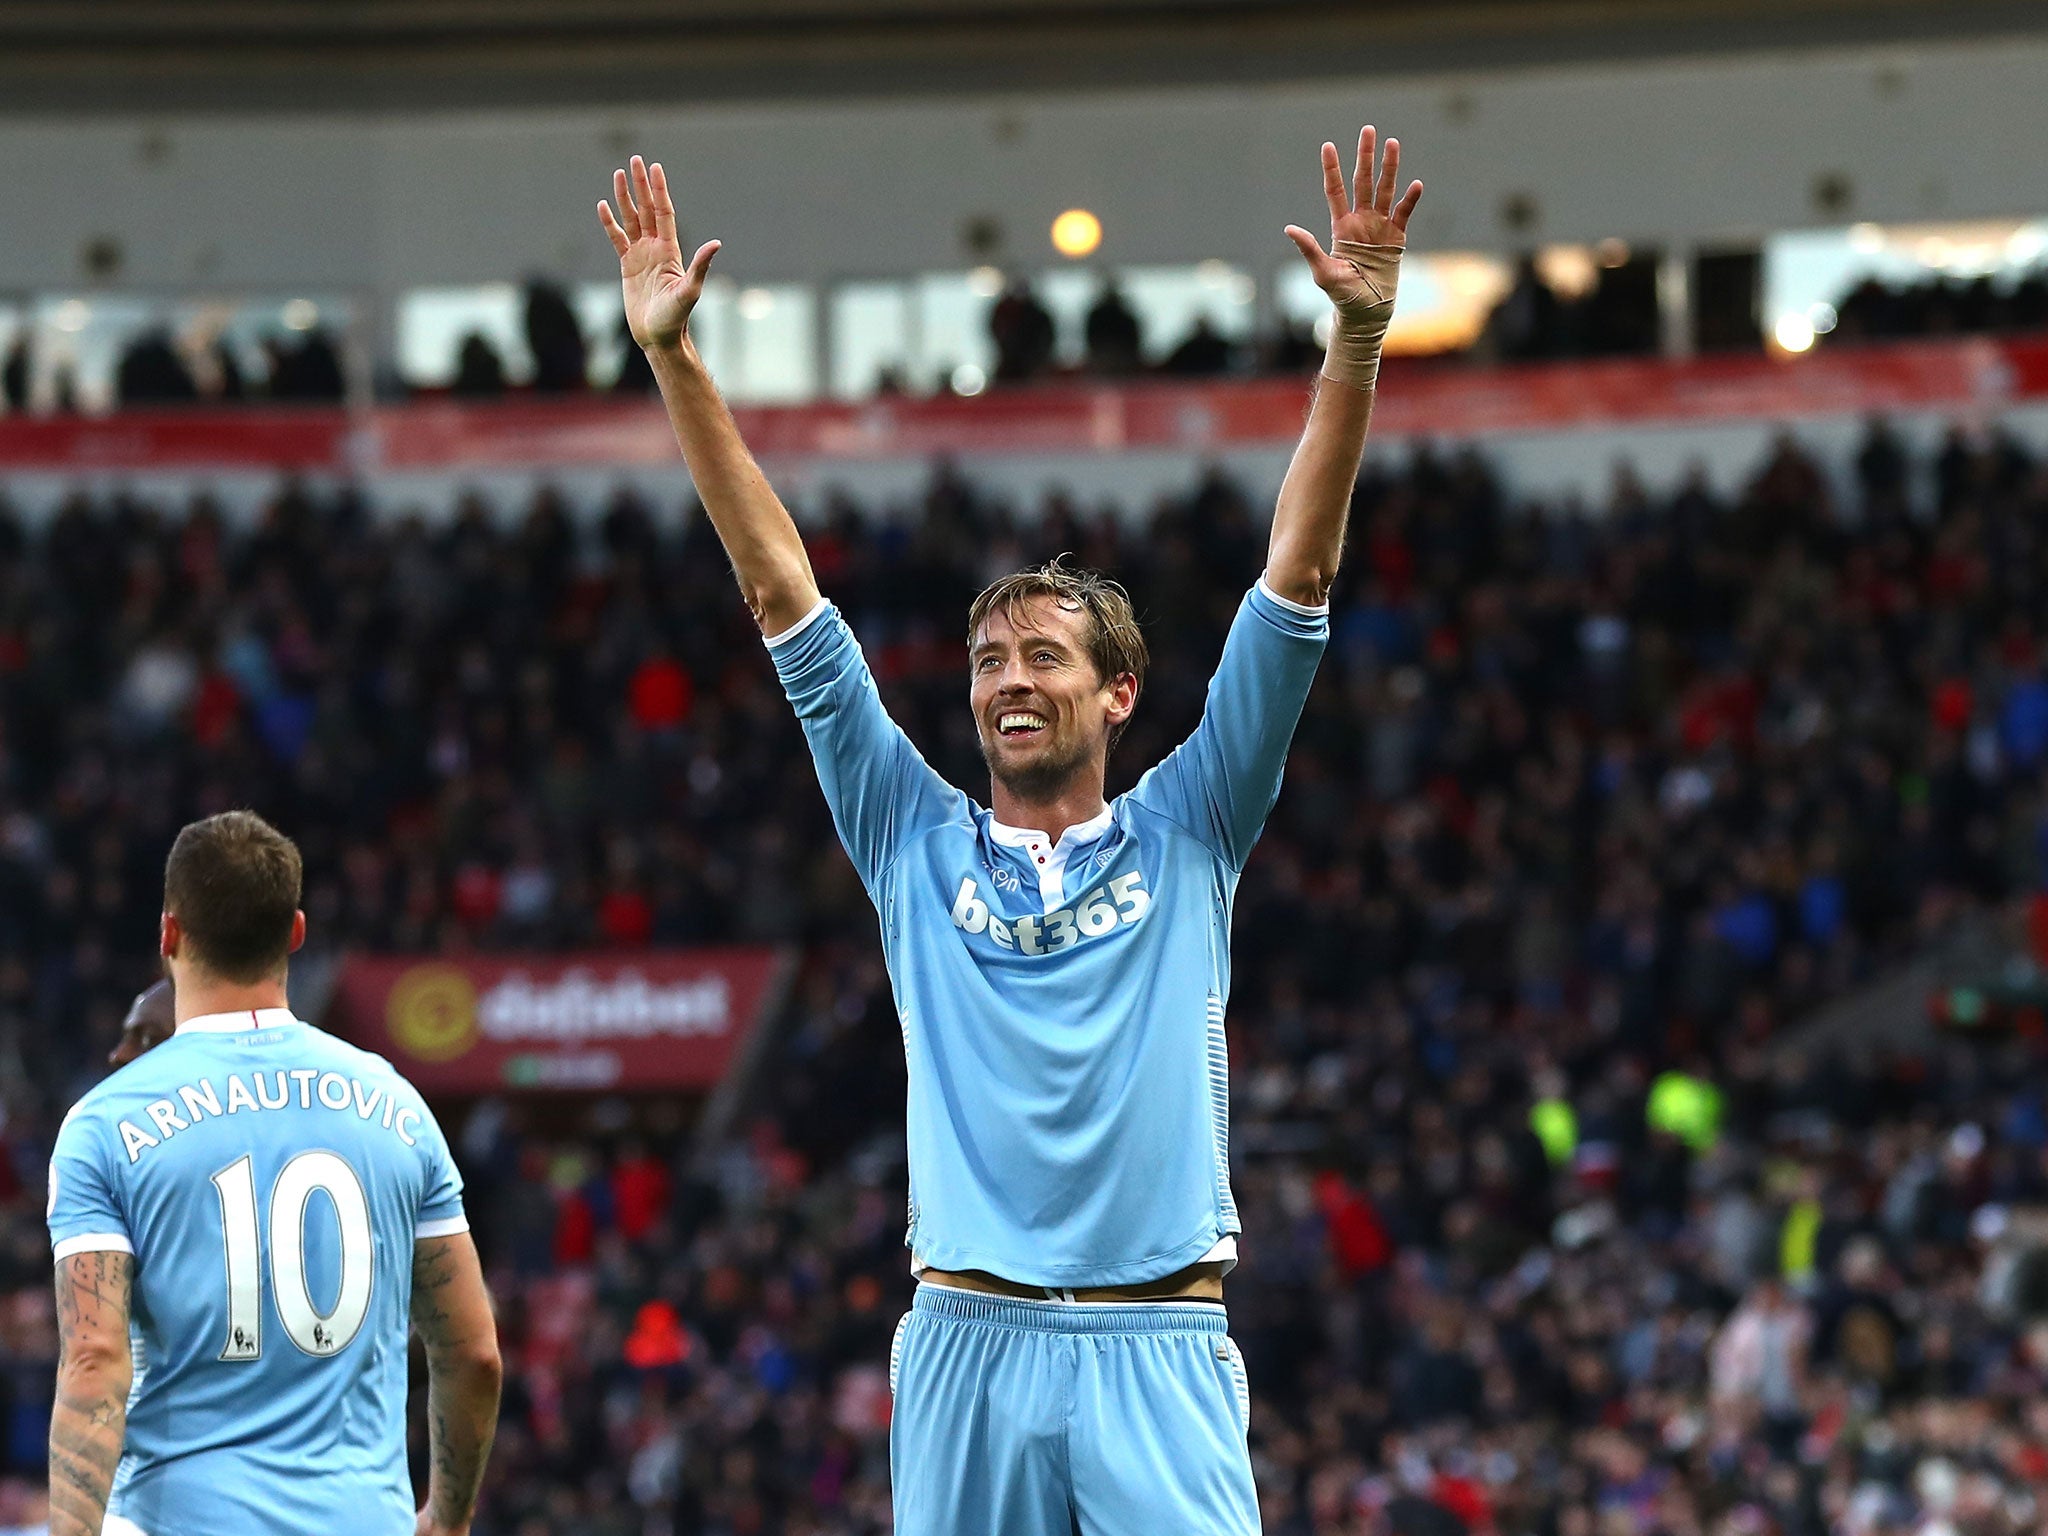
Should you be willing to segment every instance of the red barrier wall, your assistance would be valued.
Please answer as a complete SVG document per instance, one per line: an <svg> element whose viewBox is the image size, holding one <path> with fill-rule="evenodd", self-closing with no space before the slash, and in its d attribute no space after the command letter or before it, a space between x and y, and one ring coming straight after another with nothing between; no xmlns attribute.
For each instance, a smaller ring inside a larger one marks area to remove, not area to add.
<svg viewBox="0 0 2048 1536"><path fill-rule="evenodd" d="M1927 409L1988 409L2048 397L2048 337L1906 343L1822 350L1799 357L1719 357L1678 362L1628 359L1481 369L1456 364L1391 360L1386 367L1374 424L1381 435L1463 438L1632 424L1781 420ZM591 397L468 402L434 399L351 412L340 408L166 408L102 418L0 418L0 470L83 473L198 468L418 472L675 463L677 453L658 403ZM971 398L896 398L784 408L744 407L735 412L751 446L763 456L874 459L987 454L1081 455L1136 450L1211 450L1290 443L1300 432L1308 381L1284 380L1049 384Z"/></svg>

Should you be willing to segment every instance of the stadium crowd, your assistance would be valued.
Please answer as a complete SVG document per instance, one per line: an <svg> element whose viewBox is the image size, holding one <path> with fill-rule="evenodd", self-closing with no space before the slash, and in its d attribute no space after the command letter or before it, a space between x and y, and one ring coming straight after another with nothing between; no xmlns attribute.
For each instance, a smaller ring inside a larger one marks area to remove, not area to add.
<svg viewBox="0 0 2048 1536"><path fill-rule="evenodd" d="M1924 465L1879 426L1839 486L1786 442L1739 495L1648 495L1624 473L1601 513L1513 505L1476 457L1426 452L1363 479L1326 658L1274 817L1238 893L1232 1021L1237 1196L1248 1226L1229 1304L1253 1383L1252 1443L1269 1536L2030 1532L2048 1512L2048 1296L2033 1247L2048 1219L2048 1056L2038 1035L1893 1057L1819 1058L1787 1043L1794 1025L1966 914L2023 901L2048 879L2048 472L2005 437L1956 438ZM738 1137L701 1148L676 1104L479 1102L448 1116L503 1320L508 1394L479 1536L867 1536L886 1529L889 1337L911 1291L902 1241L901 1049L865 899L836 845L801 740L707 528L622 497L587 526L546 493L520 510L469 504L447 525L373 517L358 497L286 489L249 530L209 509L81 497L36 531L0 514L0 1524L33 1527L54 1346L40 1186L57 1117L99 1070L129 995L149 977L163 851L186 818L248 803L299 838L315 945L400 950L798 940L805 956L781 1052ZM1261 511L1222 476L1129 520L1055 499L1024 519L942 466L915 506L822 505L808 532L819 579L861 633L898 719L956 783L985 784L963 695L961 615L985 578L1061 550L1128 582L1156 658L1145 701L1110 767L1120 789L1191 725L1232 610L1260 566Z"/></svg>
<svg viewBox="0 0 2048 1536"><path fill-rule="evenodd" d="M2013 279L1982 275L1970 278L1942 276L1916 282L1890 282L1867 278L1842 296L1838 305L1839 319L1830 339L1835 342L1965 334L2004 334L2039 330L2048 325L2048 269L2036 267Z"/></svg>
<svg viewBox="0 0 2048 1536"><path fill-rule="evenodd" d="M1200 316L1168 344L1146 347L1140 317L1119 281L1106 276L1081 319L1076 355L1063 361L1057 318L1028 279L1013 280L990 307L986 321L997 388L1060 379L1299 374L1315 367L1321 351L1307 323L1282 320L1249 337L1227 334ZM1456 355L1478 364L1657 354L1662 344L1654 252L1641 252L1600 268L1584 293L1559 291L1532 252L1516 259L1510 284L1471 345ZM253 354L217 336L177 336L156 325L124 343L112 383L112 398L122 406L340 401L345 395L344 342L321 328L305 334L276 331ZM2014 274L1968 278L1939 275L1903 283L1867 278L1840 296L1828 344L1918 337L2035 332L2048 325L2048 269L2037 267ZM457 342L453 372L430 392L483 400L515 393L550 396L599 390L622 394L651 394L654 380L637 348L621 345L619 368L592 364L597 339L586 332L565 288L535 279L522 289L521 332L532 371L521 383L502 348L478 331ZM1759 258L1725 253L1706 261L1744 267L1733 283L1697 275L1691 338L1700 352L1763 350L1758 311ZM0 410L16 415L36 410L34 339L22 328L0 354ZM41 405L60 415L79 409L75 371L57 364ZM876 392L895 395L911 388L900 369L889 368L876 378ZM381 359L378 392L395 396L412 392Z"/></svg>

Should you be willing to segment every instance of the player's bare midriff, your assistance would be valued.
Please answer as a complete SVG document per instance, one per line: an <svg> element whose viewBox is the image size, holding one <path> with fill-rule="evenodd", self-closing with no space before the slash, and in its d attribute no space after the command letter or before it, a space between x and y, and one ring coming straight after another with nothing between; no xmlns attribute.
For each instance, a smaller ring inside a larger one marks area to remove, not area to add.
<svg viewBox="0 0 2048 1536"><path fill-rule="evenodd" d="M1223 1264L1210 1261L1198 1263L1164 1277L1125 1286L1075 1288L1058 1292L1059 1299L1080 1303L1186 1299L1223 1300ZM973 1270L956 1272L927 1269L920 1277L921 1281L982 1293L1029 1300L1047 1300L1047 1287L1022 1284L986 1272Z"/></svg>

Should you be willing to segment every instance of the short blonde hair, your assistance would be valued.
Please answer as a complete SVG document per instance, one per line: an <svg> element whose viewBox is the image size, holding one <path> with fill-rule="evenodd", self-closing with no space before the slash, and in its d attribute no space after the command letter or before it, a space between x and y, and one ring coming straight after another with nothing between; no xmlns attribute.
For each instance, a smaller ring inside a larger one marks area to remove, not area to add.
<svg viewBox="0 0 2048 1536"><path fill-rule="evenodd" d="M1047 563L1010 574L987 586L969 607L968 644L972 648L991 614L1000 610L1015 628L1023 628L1021 605L1041 596L1052 599L1060 608L1088 613L1091 621L1086 650L1105 684L1128 673L1141 691L1150 656L1126 588L1099 571L1065 566L1063 555ZM1110 734L1112 747L1125 727L1117 725Z"/></svg>

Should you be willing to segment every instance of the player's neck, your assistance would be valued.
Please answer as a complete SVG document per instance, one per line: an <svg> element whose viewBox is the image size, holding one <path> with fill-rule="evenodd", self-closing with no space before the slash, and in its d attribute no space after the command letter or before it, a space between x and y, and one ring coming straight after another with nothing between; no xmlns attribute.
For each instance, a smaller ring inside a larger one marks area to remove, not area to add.
<svg viewBox="0 0 2048 1536"><path fill-rule="evenodd" d="M1004 825L1024 830L1041 831L1055 844L1068 828L1099 817L1106 807L1101 778L1078 778L1043 796L1024 796L996 780L991 781L991 809L996 820Z"/></svg>
<svg viewBox="0 0 2048 1536"><path fill-rule="evenodd" d="M285 977L281 975L251 984L186 972L174 977L174 1019L179 1026L194 1018L289 1007Z"/></svg>

